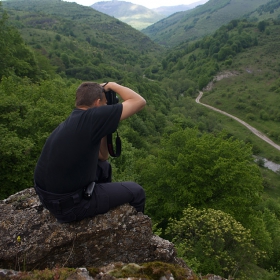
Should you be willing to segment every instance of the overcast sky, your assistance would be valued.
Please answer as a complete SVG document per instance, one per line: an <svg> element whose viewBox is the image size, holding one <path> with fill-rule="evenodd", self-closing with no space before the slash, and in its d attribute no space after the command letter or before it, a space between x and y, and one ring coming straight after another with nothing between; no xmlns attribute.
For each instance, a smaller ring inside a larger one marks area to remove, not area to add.
<svg viewBox="0 0 280 280"><path fill-rule="evenodd" d="M126 0L126 2L128 2L144 6L151 9L152 8L156 8L162 6L174 6L184 4L186 5L191 3L199 1L200 0ZM81 5L87 6L91 6L93 4L97 2L101 2L103 0L97 0L99 1L93 0L63 0L66 1L71 2L75 2Z"/></svg>

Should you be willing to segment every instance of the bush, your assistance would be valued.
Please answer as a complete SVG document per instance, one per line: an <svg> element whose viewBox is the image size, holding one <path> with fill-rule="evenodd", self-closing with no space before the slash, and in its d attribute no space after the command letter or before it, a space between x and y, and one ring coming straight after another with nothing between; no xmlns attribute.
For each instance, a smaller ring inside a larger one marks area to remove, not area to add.
<svg viewBox="0 0 280 280"><path fill-rule="evenodd" d="M172 241L178 249L178 254L188 263L188 259L192 260L196 260L197 268L198 272L203 274L212 273L228 278L230 275L233 276L243 270L247 265L256 263L258 253L253 244L250 231L246 229L230 215L219 210L209 209L205 209L199 210L190 206L183 211L183 215L180 220L170 219L167 231L173 237Z"/></svg>

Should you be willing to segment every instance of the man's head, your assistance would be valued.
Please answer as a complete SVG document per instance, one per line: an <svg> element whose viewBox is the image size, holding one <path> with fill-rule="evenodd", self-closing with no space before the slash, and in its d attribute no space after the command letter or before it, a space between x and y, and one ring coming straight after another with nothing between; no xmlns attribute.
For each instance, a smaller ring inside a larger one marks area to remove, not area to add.
<svg viewBox="0 0 280 280"><path fill-rule="evenodd" d="M100 84L92 82L83 82L78 88L76 92L76 104L75 102L76 107L88 107L88 108L96 106L105 105L106 103L106 99L103 88Z"/></svg>

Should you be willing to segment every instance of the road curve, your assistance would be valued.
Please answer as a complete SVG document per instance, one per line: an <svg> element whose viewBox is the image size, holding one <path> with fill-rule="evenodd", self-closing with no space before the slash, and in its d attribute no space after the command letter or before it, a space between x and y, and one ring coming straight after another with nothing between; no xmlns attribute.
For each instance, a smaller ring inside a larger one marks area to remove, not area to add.
<svg viewBox="0 0 280 280"><path fill-rule="evenodd" d="M257 136L275 148L280 151L280 146L275 143L270 139L262 133L256 129L245 122L236 117L225 112L209 105L205 104L200 102L201 97L203 96L203 92L200 91L198 96L196 99L196 103L200 104L211 109L227 116L234 119L245 126L246 127Z"/></svg>

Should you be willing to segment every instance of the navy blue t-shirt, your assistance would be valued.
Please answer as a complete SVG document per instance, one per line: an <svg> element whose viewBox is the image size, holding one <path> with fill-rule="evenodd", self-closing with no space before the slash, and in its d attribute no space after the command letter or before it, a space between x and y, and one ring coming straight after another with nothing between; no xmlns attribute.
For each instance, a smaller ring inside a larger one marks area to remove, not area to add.
<svg viewBox="0 0 280 280"><path fill-rule="evenodd" d="M47 140L45 144L35 169L34 179L38 187L49 192L56 193L69 193L85 187L91 182L95 180L95 172L97 164L101 139L105 136L114 132L117 128L122 112L122 104L111 105L91 108L87 110L74 109L70 116L53 131Z"/></svg>

